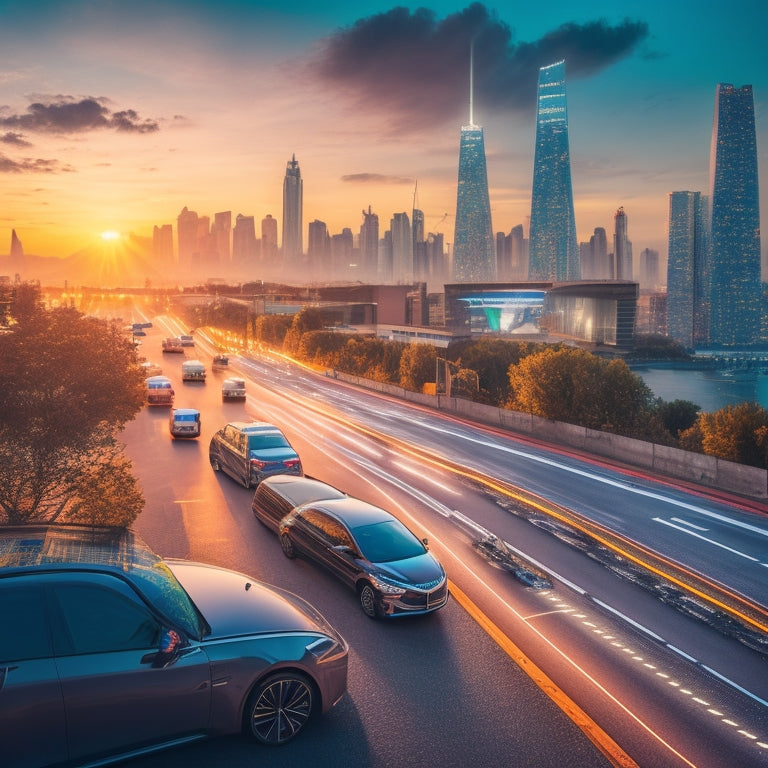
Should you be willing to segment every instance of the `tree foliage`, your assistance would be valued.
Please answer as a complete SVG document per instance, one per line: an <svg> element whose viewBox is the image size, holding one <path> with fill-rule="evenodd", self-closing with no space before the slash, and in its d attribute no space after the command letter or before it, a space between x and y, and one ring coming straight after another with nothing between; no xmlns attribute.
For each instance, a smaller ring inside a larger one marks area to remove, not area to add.
<svg viewBox="0 0 768 768"><path fill-rule="evenodd" d="M687 450L698 451L730 461L768 469L768 410L755 403L743 403L735 406L728 406L713 413L700 414L695 424L681 434L681 446Z"/></svg>
<svg viewBox="0 0 768 768"><path fill-rule="evenodd" d="M113 435L143 406L145 395L143 375L133 346L117 326L83 315L71 308L48 311L38 310L19 320L10 333L0 336L0 466L0 520L11 523L50 519L88 519L92 514L104 519L107 506L113 508L110 519L133 519L144 503L135 481L130 483L130 467ZM113 487L117 477L126 482L118 488ZM99 481L91 488L88 482Z"/></svg>
<svg viewBox="0 0 768 768"><path fill-rule="evenodd" d="M405 346L400 358L399 369L399 383L403 388L418 392L423 391L424 383L435 382L437 353L434 346L427 344L412 343Z"/></svg>
<svg viewBox="0 0 768 768"><path fill-rule="evenodd" d="M633 436L646 417L653 401L652 393L639 377L621 360L607 361L583 350L570 348L548 348L528 356L508 369L511 390L510 407L546 418Z"/></svg>

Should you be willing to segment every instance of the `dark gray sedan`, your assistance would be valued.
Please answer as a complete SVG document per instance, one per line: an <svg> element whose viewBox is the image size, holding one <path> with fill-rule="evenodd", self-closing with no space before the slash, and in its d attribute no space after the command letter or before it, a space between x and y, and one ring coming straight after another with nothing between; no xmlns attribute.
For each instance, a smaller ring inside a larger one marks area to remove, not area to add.
<svg viewBox="0 0 768 768"><path fill-rule="evenodd" d="M220 734L244 732L267 745L283 744L298 734L311 716L332 708L346 691L348 648L344 640L314 608L296 596L233 571L181 560L160 560L130 530L79 526L13 526L0 529L0 762L4 768L33 768L60 763L72 766L107 763Z"/></svg>
<svg viewBox="0 0 768 768"><path fill-rule="evenodd" d="M291 559L299 553L324 567L356 591L363 611L371 618L422 614L437 610L447 603L449 595L446 573L437 559L427 550L427 540L421 540L389 512L356 498L347 497L307 503L297 507L283 519L280 525L280 542L284 554Z"/></svg>

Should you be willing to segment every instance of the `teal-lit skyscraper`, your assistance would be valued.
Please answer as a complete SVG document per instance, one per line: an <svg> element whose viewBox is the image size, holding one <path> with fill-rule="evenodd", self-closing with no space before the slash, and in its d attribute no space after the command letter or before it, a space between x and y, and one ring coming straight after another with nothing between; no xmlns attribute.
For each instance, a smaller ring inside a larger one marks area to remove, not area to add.
<svg viewBox="0 0 768 768"><path fill-rule="evenodd" d="M529 241L529 280L567 281L580 279L579 253L575 222L571 176L565 84L565 62L561 61L539 69L536 136Z"/></svg>
<svg viewBox="0 0 768 768"><path fill-rule="evenodd" d="M457 201L455 224L453 256L453 280L458 283L465 282L490 282L496 279L495 243L492 227L483 129L473 123L473 74L471 65L470 70L470 117L468 125L462 126L459 157Z"/></svg>
<svg viewBox="0 0 768 768"><path fill-rule="evenodd" d="M711 257L708 279L710 316L709 343L714 348L724 348L751 345L759 341L761 318L761 280L758 169L753 94L751 84L736 89L732 84L719 84L716 90L710 161Z"/></svg>

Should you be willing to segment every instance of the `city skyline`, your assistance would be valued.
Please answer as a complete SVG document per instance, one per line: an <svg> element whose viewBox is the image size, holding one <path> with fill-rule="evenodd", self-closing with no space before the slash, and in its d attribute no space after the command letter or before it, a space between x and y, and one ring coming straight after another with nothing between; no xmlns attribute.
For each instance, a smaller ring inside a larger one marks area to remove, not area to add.
<svg viewBox="0 0 768 768"><path fill-rule="evenodd" d="M76 1L1 6L0 38L6 57L0 76L0 240L9 244L14 229L28 254L65 257L87 246L106 230L151 238L153 227L174 221L184 206L214 216L216 211L281 220L281 187L286 160L295 154L303 166L305 221L322 220L332 234L361 227L361 210L373 209L387 222L395 212L409 211L416 182L426 233L437 229L452 247L458 158L456 132L466 112L468 43L477 38L475 117L483 125L494 232L508 232L527 221L531 204L537 70L555 60L566 59L572 179L578 242L587 241L597 227L609 228L616 209L625 208L636 253L652 247L667 255L668 192L679 189L706 190L714 88L720 83L753 84L760 172L766 178L767 79L758 36L768 13L761 3L736 2L729 15L729 34L723 37L716 3L679 3L657 10L639 2L616 4L555 2L544 8L505 9L488 4L431 3L428 11L377 3L274 6L225 0L223 4L159 2L96 4Z"/></svg>

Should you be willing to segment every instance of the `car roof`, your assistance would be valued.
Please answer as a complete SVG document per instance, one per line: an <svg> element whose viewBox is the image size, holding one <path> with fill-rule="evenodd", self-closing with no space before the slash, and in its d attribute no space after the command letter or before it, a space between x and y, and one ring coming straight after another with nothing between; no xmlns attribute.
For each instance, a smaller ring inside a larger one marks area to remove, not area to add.
<svg viewBox="0 0 768 768"><path fill-rule="evenodd" d="M301 506L301 510L312 508L325 512L335 517L344 523L351 529L364 525L390 521L396 519L392 514L381 508L359 499L347 496L348 497L310 502Z"/></svg>
<svg viewBox="0 0 768 768"><path fill-rule="evenodd" d="M295 507L311 501L341 498L345 498L346 494L337 488L314 478L303 476L277 474L267 477L259 484L258 488L274 489L275 493L289 501Z"/></svg>
<svg viewBox="0 0 768 768"><path fill-rule="evenodd" d="M279 427L267 422L259 422L255 421L251 422L237 421L229 422L228 426L232 426L246 434L256 434L262 432L271 431L280 432Z"/></svg>
<svg viewBox="0 0 768 768"><path fill-rule="evenodd" d="M93 569L112 571L123 575L130 571L144 571L157 567L161 560L131 529L118 527L69 524L31 524L0 527L0 576L36 571Z"/></svg>
<svg viewBox="0 0 768 768"><path fill-rule="evenodd" d="M243 378L231 377L223 380L222 384L234 384L240 386L245 384L245 380Z"/></svg>
<svg viewBox="0 0 768 768"><path fill-rule="evenodd" d="M176 408L172 410L174 414L185 415L195 415L200 413L199 409L187 408Z"/></svg>
<svg viewBox="0 0 768 768"><path fill-rule="evenodd" d="M154 376L148 377L144 380L148 383L166 383L166 382L170 384L171 382L169 378L163 375L158 375Z"/></svg>

